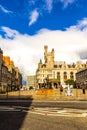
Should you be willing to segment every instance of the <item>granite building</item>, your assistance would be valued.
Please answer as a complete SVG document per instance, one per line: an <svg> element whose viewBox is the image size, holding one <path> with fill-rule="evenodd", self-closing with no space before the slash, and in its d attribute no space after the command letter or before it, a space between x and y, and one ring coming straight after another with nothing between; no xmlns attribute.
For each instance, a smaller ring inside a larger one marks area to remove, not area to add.
<svg viewBox="0 0 87 130"><path fill-rule="evenodd" d="M0 92L3 92L15 90L15 89L18 90L20 86L21 88L22 84L22 76L17 67L15 67L14 62L10 60L10 57L8 56L3 56L3 52L0 47Z"/></svg>
<svg viewBox="0 0 87 130"><path fill-rule="evenodd" d="M30 87L35 88L36 86L36 76L34 75L29 75L31 76L27 76L27 86L28 90Z"/></svg>
<svg viewBox="0 0 87 130"><path fill-rule="evenodd" d="M44 84L46 84L44 83L48 81L51 85L53 87L57 87L60 83L64 83L65 82L69 79L73 80L74 82L76 79L76 75L77 71L82 69L83 68L87 67L87 63L82 63L78 61L77 63L68 64L64 61L54 61L54 50L53 48L51 52L48 51L48 46L44 46L44 62L43 64L41 58L39 64L38 62L38 67L36 71L36 84L38 85L35 85L39 87L37 88L43 87Z"/></svg>
<svg viewBox="0 0 87 130"><path fill-rule="evenodd" d="M86 86L86 90L87 88L87 68L86 68L79 70L76 74L76 81L77 87L81 87L82 84L85 84Z"/></svg>

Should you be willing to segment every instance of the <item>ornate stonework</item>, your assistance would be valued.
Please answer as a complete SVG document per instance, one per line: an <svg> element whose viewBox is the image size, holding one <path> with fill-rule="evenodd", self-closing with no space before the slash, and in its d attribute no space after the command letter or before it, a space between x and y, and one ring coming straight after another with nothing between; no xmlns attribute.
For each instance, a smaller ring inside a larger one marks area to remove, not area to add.
<svg viewBox="0 0 87 130"><path fill-rule="evenodd" d="M49 82L51 82L51 83L54 87L56 83L57 86L57 84L64 83L67 79L71 79L75 81L76 79L76 75L77 71L78 71L83 68L86 68L87 67L87 63L83 64L80 62L69 64L68 64L64 61L65 62L61 61L63 62L59 61L54 61L54 50L53 48L51 52L48 52L48 46L44 46L44 62L43 64L41 58L39 64L38 62L38 67L36 71L36 82L39 87L42 86L43 86L43 85L49 78Z"/></svg>

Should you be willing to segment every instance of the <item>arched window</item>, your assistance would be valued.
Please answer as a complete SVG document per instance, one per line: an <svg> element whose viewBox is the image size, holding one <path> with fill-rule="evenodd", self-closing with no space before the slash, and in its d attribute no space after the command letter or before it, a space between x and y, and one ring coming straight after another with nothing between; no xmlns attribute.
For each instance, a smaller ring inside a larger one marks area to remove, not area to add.
<svg viewBox="0 0 87 130"><path fill-rule="evenodd" d="M70 72L70 79L73 80L74 80L74 76L73 72Z"/></svg>
<svg viewBox="0 0 87 130"><path fill-rule="evenodd" d="M60 72L57 72L57 78L60 82Z"/></svg>
<svg viewBox="0 0 87 130"><path fill-rule="evenodd" d="M65 72L63 73L64 81L68 80L67 79L67 72Z"/></svg>

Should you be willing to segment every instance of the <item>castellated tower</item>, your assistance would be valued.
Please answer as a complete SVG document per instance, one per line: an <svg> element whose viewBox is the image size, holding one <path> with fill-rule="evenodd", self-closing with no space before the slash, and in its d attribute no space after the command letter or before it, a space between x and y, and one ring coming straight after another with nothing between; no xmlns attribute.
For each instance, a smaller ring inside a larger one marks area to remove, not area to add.
<svg viewBox="0 0 87 130"><path fill-rule="evenodd" d="M44 46L44 57L46 68L48 68L49 69L54 67L54 50L53 48L51 52L48 52L48 46Z"/></svg>

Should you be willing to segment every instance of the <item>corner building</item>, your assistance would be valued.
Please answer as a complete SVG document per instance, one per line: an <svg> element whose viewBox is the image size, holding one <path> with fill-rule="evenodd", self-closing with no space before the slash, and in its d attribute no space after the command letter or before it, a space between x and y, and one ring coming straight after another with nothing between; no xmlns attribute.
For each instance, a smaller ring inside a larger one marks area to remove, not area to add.
<svg viewBox="0 0 87 130"><path fill-rule="evenodd" d="M36 87L37 85L39 89L40 88L43 87L44 83L48 81L52 87L57 87L60 83L64 83L67 79L70 79L75 81L76 79L76 75L77 71L78 71L83 68L86 67L87 67L87 63L83 64L80 62L69 64L68 64L64 61L54 61L54 50L53 48L51 52L48 52L48 46L44 46L44 62L43 64L41 58L39 64L38 62L38 67L36 71Z"/></svg>
<svg viewBox="0 0 87 130"><path fill-rule="evenodd" d="M14 66L14 62L10 60L10 57L8 56L3 56L3 52L0 47L0 93L8 91L11 91L20 89L20 88L22 85L22 76L18 69L19 68Z"/></svg>
<svg viewBox="0 0 87 130"><path fill-rule="evenodd" d="M76 74L76 81L77 87L80 87L81 88L84 83L86 90L87 88L87 68L83 68L85 69L79 70Z"/></svg>

